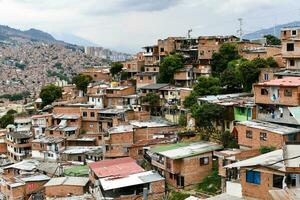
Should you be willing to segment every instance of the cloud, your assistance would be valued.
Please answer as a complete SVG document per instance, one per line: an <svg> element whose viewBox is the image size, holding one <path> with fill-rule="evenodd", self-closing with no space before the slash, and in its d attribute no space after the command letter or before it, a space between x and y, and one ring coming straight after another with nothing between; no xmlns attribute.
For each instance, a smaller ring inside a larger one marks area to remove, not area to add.
<svg viewBox="0 0 300 200"><path fill-rule="evenodd" d="M185 36L188 29L193 28L192 36L209 35L235 34L239 24L237 18L242 17L244 20L244 30L257 30L263 27L268 27L274 25L274 16L280 16L276 22L277 24L295 20L298 15L298 0L190 0L0 0L0 24L3 24L22 29L36 28L51 33L67 33L82 37L108 48L127 50L131 52L139 51L141 46L150 45L156 43L158 39L170 36Z"/></svg>

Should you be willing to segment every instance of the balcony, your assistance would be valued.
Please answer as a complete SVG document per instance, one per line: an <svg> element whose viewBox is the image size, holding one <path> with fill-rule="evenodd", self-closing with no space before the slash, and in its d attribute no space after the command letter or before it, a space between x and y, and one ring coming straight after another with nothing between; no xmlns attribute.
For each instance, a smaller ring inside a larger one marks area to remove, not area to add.
<svg viewBox="0 0 300 200"><path fill-rule="evenodd" d="M148 55L148 57L153 56L153 52L143 52L143 56L147 57Z"/></svg>

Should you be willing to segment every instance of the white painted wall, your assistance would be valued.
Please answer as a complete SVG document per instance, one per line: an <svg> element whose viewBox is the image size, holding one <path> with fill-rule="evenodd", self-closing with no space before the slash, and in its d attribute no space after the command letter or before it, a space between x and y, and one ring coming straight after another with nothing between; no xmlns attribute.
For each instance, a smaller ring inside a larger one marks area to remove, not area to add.
<svg viewBox="0 0 300 200"><path fill-rule="evenodd" d="M240 183L230 182L232 181L227 181L226 184L226 193L230 195L238 197L242 197L242 188Z"/></svg>

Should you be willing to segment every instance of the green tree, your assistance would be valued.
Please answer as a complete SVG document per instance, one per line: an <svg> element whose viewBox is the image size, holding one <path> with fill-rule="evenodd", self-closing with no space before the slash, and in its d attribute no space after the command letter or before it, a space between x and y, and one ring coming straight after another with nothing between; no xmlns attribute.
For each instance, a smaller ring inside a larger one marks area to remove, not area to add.
<svg viewBox="0 0 300 200"><path fill-rule="evenodd" d="M197 96L210 95L216 95L220 93L221 91L220 83L219 78L211 77L199 77L196 84L195 83L194 89L193 91L195 92Z"/></svg>
<svg viewBox="0 0 300 200"><path fill-rule="evenodd" d="M267 45L281 45L281 40L276 37L272 35L268 34L269 35L264 35L264 39L265 37L267 41Z"/></svg>
<svg viewBox="0 0 300 200"><path fill-rule="evenodd" d="M44 86L41 91L40 93L40 97L42 100L42 107L43 107L52 103L56 100L62 97L62 89L59 87L52 84L46 86Z"/></svg>
<svg viewBox="0 0 300 200"><path fill-rule="evenodd" d="M271 68L275 68L279 67L278 63L275 61L273 57L270 57L266 59L266 61L269 67Z"/></svg>
<svg viewBox="0 0 300 200"><path fill-rule="evenodd" d="M182 113L179 117L179 119L178 123L180 127L186 127L187 125L187 116L183 114Z"/></svg>
<svg viewBox="0 0 300 200"><path fill-rule="evenodd" d="M251 91L252 87L252 84L258 81L258 77L259 77L260 70L257 65L253 64L255 63L247 60L242 62L239 68L240 73L243 86L244 90L248 92Z"/></svg>
<svg viewBox="0 0 300 200"><path fill-rule="evenodd" d="M9 110L8 110L6 114L11 115L16 114L18 112L15 110L11 109Z"/></svg>
<svg viewBox="0 0 300 200"><path fill-rule="evenodd" d="M214 76L218 76L226 69L229 62L240 58L238 51L237 45L228 43L225 43L220 47L219 52L213 54L212 57L211 65L212 69L212 72Z"/></svg>
<svg viewBox="0 0 300 200"><path fill-rule="evenodd" d="M160 72L158 78L158 83L174 83L174 75L177 70L182 68L184 67L183 56L179 54L173 54L166 56L163 60L160 65Z"/></svg>
<svg viewBox="0 0 300 200"><path fill-rule="evenodd" d="M241 79L239 72L236 67L238 60L234 60L229 63L227 69L226 69L221 73L220 78L220 85L222 86L225 93L234 93L239 92L242 90L242 86Z"/></svg>
<svg viewBox="0 0 300 200"><path fill-rule="evenodd" d="M116 62L112 63L112 65L110 69L110 72L113 77L122 71L123 65L123 64L119 62Z"/></svg>
<svg viewBox="0 0 300 200"><path fill-rule="evenodd" d="M1 128L5 128L8 126L6 125L13 124L14 122L14 116L11 114L7 114L3 116L0 118L0 126Z"/></svg>
<svg viewBox="0 0 300 200"><path fill-rule="evenodd" d="M194 105L192 108L192 116L195 120L197 127L204 128L208 128L213 127L213 122L215 122L219 121L224 118L224 114L225 108L222 106L216 104L204 103L206 104L198 105Z"/></svg>
<svg viewBox="0 0 300 200"><path fill-rule="evenodd" d="M233 134L228 131L224 131L226 132L221 133L220 137L220 141L222 144L224 148L238 148L239 146L237 141L236 138L234 138Z"/></svg>
<svg viewBox="0 0 300 200"><path fill-rule="evenodd" d="M148 103L148 106L149 104L151 114L155 114L156 110L157 112L156 108L160 105L160 98L158 94L154 93L147 93L146 96L142 97L141 99L142 103Z"/></svg>
<svg viewBox="0 0 300 200"><path fill-rule="evenodd" d="M197 96L193 91L190 95L185 98L183 104L185 108L190 108L194 105L197 104Z"/></svg>
<svg viewBox="0 0 300 200"><path fill-rule="evenodd" d="M205 95L216 95L221 93L222 89L220 86L220 83L219 78L209 77L199 77L196 84L194 86L193 91L190 95L186 97L183 103L185 107L186 108L190 108L194 105L197 104L197 97Z"/></svg>
<svg viewBox="0 0 300 200"><path fill-rule="evenodd" d="M89 84L92 80L92 77L87 75L81 74L77 74L79 75L74 76L72 80L72 82L77 86L75 87L79 90L82 90L85 94L87 90L87 88Z"/></svg>
<svg viewBox="0 0 300 200"><path fill-rule="evenodd" d="M129 76L128 72L126 71L122 71L121 74L121 80L127 80Z"/></svg>

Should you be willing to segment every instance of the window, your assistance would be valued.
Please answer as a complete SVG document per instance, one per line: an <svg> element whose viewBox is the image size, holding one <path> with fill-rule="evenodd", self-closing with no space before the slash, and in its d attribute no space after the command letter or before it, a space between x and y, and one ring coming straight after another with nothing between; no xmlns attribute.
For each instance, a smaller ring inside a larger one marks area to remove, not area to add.
<svg viewBox="0 0 300 200"><path fill-rule="evenodd" d="M286 35L286 31L284 31L284 35Z"/></svg>
<svg viewBox="0 0 300 200"><path fill-rule="evenodd" d="M89 125L91 129L92 128L95 126L92 124Z"/></svg>
<svg viewBox="0 0 300 200"><path fill-rule="evenodd" d="M284 96L291 97L292 95L292 89L290 88L288 88L284 90Z"/></svg>
<svg viewBox="0 0 300 200"><path fill-rule="evenodd" d="M269 80L269 74L264 74L264 80Z"/></svg>
<svg viewBox="0 0 300 200"><path fill-rule="evenodd" d="M146 68L146 71L149 71L149 68Z"/></svg>
<svg viewBox="0 0 300 200"><path fill-rule="evenodd" d="M153 71L156 71L156 68L153 68Z"/></svg>
<svg viewBox="0 0 300 200"><path fill-rule="evenodd" d="M246 170L246 182L255 184L259 185L260 183L260 172L256 171L248 170Z"/></svg>
<svg viewBox="0 0 300 200"><path fill-rule="evenodd" d="M90 115L90 117L95 117L95 113L93 112L91 112Z"/></svg>
<svg viewBox="0 0 300 200"><path fill-rule="evenodd" d="M164 48L160 48L160 51L163 52L164 52Z"/></svg>
<svg viewBox="0 0 300 200"><path fill-rule="evenodd" d="M83 117L87 117L87 112L83 112Z"/></svg>
<svg viewBox="0 0 300 200"><path fill-rule="evenodd" d="M143 76L140 76L140 80L143 80Z"/></svg>
<svg viewBox="0 0 300 200"><path fill-rule="evenodd" d="M152 80L152 77L150 76L148 76L148 80Z"/></svg>
<svg viewBox="0 0 300 200"><path fill-rule="evenodd" d="M282 189L283 184L282 186L283 180L284 177L279 175L273 174L273 187L280 188Z"/></svg>
<svg viewBox="0 0 300 200"><path fill-rule="evenodd" d="M265 141L267 140L267 133L263 132L261 132L260 135L260 140Z"/></svg>
<svg viewBox="0 0 300 200"><path fill-rule="evenodd" d="M296 36L297 34L297 30L292 30L291 33L292 36Z"/></svg>
<svg viewBox="0 0 300 200"><path fill-rule="evenodd" d="M287 51L294 51L294 43L287 43Z"/></svg>
<svg viewBox="0 0 300 200"><path fill-rule="evenodd" d="M268 90L264 88L262 88L261 91L261 95L268 95Z"/></svg>
<svg viewBox="0 0 300 200"><path fill-rule="evenodd" d="M295 60L291 60L289 61L290 65L291 66L293 66L291 67L295 66Z"/></svg>
<svg viewBox="0 0 300 200"><path fill-rule="evenodd" d="M143 149L139 149L138 151L138 155L143 155Z"/></svg>
<svg viewBox="0 0 300 200"><path fill-rule="evenodd" d="M223 158L222 166L226 166L228 164L228 160L224 159Z"/></svg>
<svg viewBox="0 0 300 200"><path fill-rule="evenodd" d="M208 165L209 163L209 157L204 157L200 158L200 165Z"/></svg>
<svg viewBox="0 0 300 200"><path fill-rule="evenodd" d="M252 131L250 130L246 130L246 138L252 139Z"/></svg>

